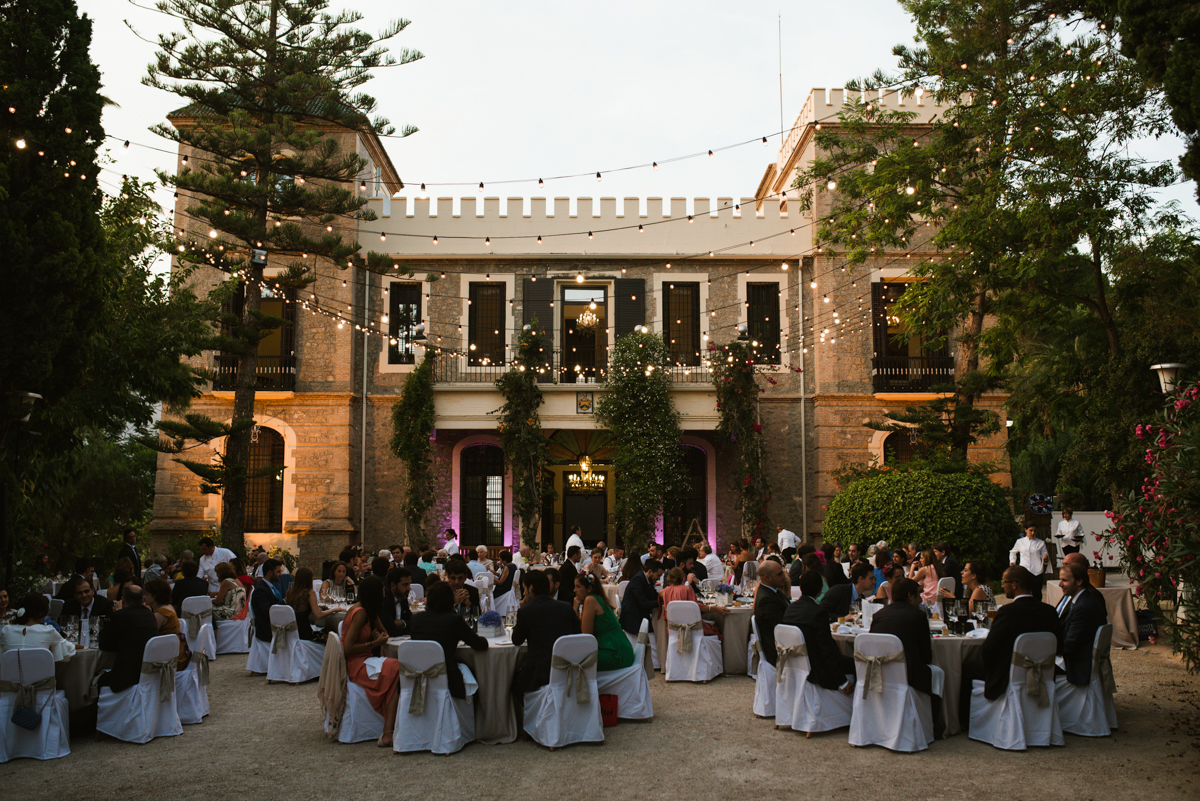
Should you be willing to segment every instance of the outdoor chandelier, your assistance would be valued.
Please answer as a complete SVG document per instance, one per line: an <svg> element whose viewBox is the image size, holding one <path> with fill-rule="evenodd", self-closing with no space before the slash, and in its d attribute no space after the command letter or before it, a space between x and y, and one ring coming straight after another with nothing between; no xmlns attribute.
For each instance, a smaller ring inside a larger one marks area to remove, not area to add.
<svg viewBox="0 0 1200 801"><path fill-rule="evenodd" d="M585 310L576 320L576 328L579 333L587 333L597 328L600 322L599 317L592 310Z"/></svg>

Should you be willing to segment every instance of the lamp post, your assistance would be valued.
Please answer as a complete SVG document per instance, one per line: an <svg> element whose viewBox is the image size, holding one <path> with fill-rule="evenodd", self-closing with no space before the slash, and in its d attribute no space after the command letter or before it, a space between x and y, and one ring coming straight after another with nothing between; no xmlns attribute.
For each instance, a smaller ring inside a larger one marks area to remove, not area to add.
<svg viewBox="0 0 1200 801"><path fill-rule="evenodd" d="M1153 370L1158 374L1161 390L1164 394L1168 394L1174 391L1177 385L1178 376L1180 372L1187 369L1188 365L1180 363L1163 363L1154 365L1149 368Z"/></svg>

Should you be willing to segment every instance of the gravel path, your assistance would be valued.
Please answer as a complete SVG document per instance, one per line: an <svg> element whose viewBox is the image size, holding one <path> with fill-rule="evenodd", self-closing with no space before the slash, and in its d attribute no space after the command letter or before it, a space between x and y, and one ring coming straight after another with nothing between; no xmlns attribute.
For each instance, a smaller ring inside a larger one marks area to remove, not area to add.
<svg viewBox="0 0 1200 801"><path fill-rule="evenodd" d="M321 732L315 682L300 686L268 685L244 672L245 655L223 656L212 665L211 714L202 725L186 726L183 737L158 739L142 746L76 736L70 757L48 762L18 760L0 766L0 798L57 799L66 795L124 799L198 798L315 799L405 798L540 799L627 797L638 788L695 799L741 799L751 797L977 799L998 794L1009 798L1132 799L1151 793L1154 799L1195 799L1200 771L1200 677L1189 677L1163 645L1138 651L1113 653L1120 730L1115 737L1096 739L1067 736L1067 747L1009 754L958 735L916 755L895 754L879 748L854 749L846 743L846 729L806 740L801 733L774 731L772 722L752 716L753 680L727 676L707 685L651 683L656 719L647 723L624 722L607 732L604 745L576 746L551 752L527 741L504 746L471 745L455 756L398 755L369 743L345 745L329 742Z"/></svg>

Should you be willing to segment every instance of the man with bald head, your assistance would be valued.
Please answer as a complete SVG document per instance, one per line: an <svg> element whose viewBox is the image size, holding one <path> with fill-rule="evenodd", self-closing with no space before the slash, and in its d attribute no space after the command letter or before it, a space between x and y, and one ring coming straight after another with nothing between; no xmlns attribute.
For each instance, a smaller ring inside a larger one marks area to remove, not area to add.
<svg viewBox="0 0 1200 801"><path fill-rule="evenodd" d="M756 593L753 612L759 638L760 655L772 666L776 665L777 653L773 629L781 622L789 604L790 580L782 566L773 560L766 560L761 563L758 575L759 583Z"/></svg>

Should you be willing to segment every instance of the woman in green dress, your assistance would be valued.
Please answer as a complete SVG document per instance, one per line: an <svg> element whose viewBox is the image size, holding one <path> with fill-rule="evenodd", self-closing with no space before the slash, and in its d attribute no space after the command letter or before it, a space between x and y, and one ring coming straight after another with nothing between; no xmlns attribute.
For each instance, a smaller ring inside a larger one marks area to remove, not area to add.
<svg viewBox="0 0 1200 801"><path fill-rule="evenodd" d="M581 573L576 579L574 608L580 619L582 632L596 637L599 649L597 671L608 671L621 669L631 666L634 658L633 649L605 595L602 581L598 577Z"/></svg>

